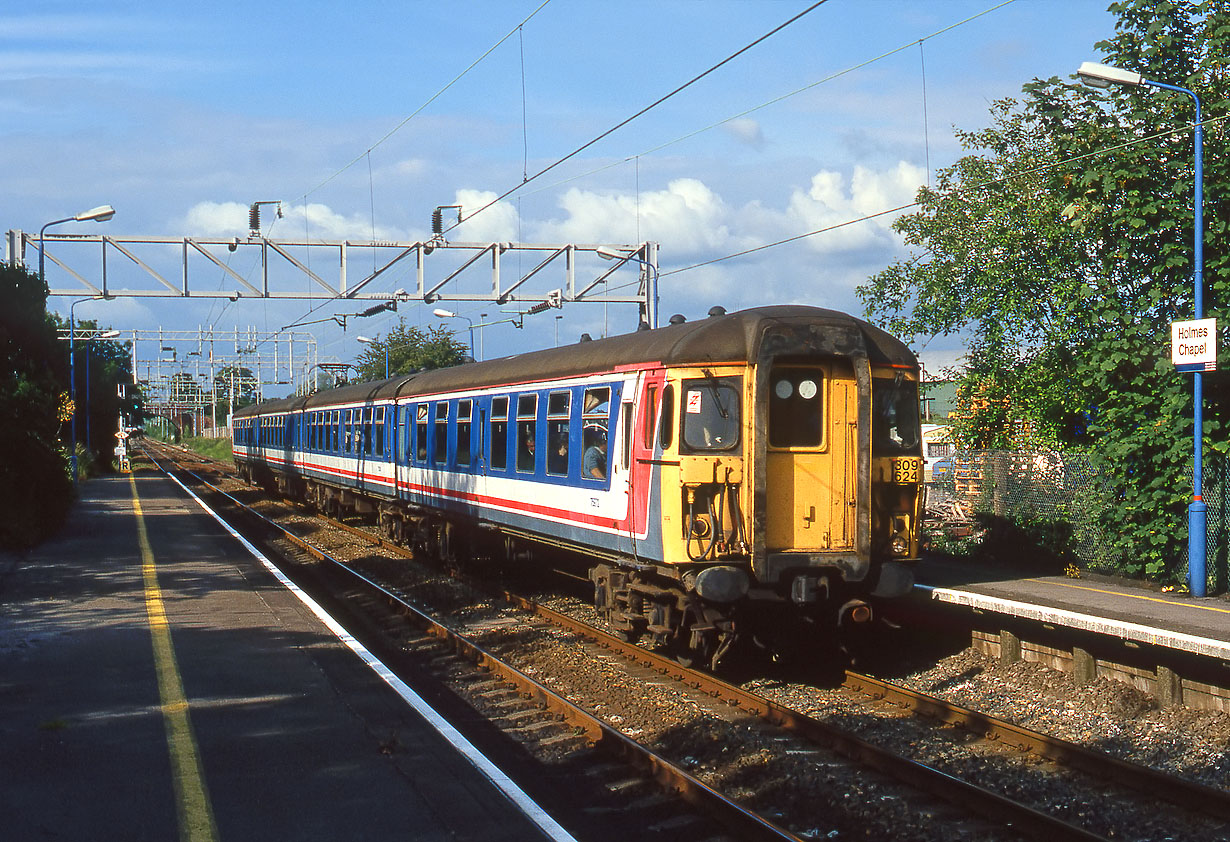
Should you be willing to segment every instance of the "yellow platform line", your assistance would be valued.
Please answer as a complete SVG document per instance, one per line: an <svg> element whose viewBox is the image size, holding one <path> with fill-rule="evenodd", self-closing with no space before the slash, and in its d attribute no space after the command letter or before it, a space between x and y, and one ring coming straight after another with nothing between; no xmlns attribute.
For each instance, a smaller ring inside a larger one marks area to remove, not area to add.
<svg viewBox="0 0 1230 842"><path fill-rule="evenodd" d="M216 842L219 838L196 741L189 716L189 707L178 668L162 595L134 476L129 475L141 555L145 597L163 718L170 758L181 842Z"/></svg>
<svg viewBox="0 0 1230 842"><path fill-rule="evenodd" d="M1151 602L1178 607L1191 608L1213 612L1230 614L1230 608L1225 608L1186 601L1180 601L1118 591L1097 588L1089 586L1036 578L1031 578L1030 581L1062 587Z"/></svg>

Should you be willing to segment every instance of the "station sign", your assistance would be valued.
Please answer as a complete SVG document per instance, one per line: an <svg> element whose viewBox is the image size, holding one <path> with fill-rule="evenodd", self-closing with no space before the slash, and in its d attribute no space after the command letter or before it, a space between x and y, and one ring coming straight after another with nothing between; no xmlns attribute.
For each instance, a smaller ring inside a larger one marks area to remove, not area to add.
<svg viewBox="0 0 1230 842"><path fill-rule="evenodd" d="M1172 349L1172 360L1178 371L1192 372L1216 370L1217 355L1216 340L1217 336L1216 319L1203 319L1189 321L1173 322L1171 327Z"/></svg>

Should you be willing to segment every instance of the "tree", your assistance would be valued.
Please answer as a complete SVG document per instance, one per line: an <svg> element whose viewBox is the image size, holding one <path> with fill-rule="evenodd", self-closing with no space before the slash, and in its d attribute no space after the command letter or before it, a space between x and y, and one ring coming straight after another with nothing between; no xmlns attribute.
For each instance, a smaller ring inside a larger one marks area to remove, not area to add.
<svg viewBox="0 0 1230 842"><path fill-rule="evenodd" d="M385 354L388 350L388 368L390 375L406 374L414 371L441 368L458 364L463 361L466 346L457 342L449 330L441 326L429 328L425 331L417 326L408 326L402 317L396 326L383 338L378 338L366 345L356 364L360 380L379 380L385 377Z"/></svg>
<svg viewBox="0 0 1230 842"><path fill-rule="evenodd" d="M82 339L93 335L102 328L96 320L78 319L75 324L75 340L73 350L76 360L74 377L76 381L78 437L80 443L92 454L96 464L105 464L111 461L121 415L131 423L138 423L140 416L140 395L132 386L131 343L104 339ZM68 331L68 321L52 313L50 317L58 331ZM60 342L61 348L67 362L68 343Z"/></svg>
<svg viewBox="0 0 1230 842"><path fill-rule="evenodd" d="M55 440L61 427L72 415L66 387L66 349L57 341L54 324L45 311L47 289L38 276L20 267L2 264L0 272L0 394L0 454L0 546L20 548L30 546L47 536L61 523L73 496L71 483L68 477L66 453Z"/></svg>
<svg viewBox="0 0 1230 842"><path fill-rule="evenodd" d="M1191 473L1191 382L1175 372L1168 358L1169 322L1192 315L1193 160L1190 97L1143 87L1100 92L1054 78L1025 84L1022 98L994 104L990 129L958 134L971 154L939 173L936 189L919 191L919 209L895 224L915 253L870 279L860 290L869 316L903 336L966 334L974 361L960 386L966 403L958 432L974 445L1003 447L1014 423L1025 419L1047 441L1090 447L1108 482L1108 520L1113 522L1124 567L1178 579L1186 529L1182 526ZM1202 96L1206 122L1230 112L1225 93L1230 54L1230 10L1225 2L1133 0L1110 7L1118 17L1115 37L1097 45L1109 64L1192 89ZM1230 276L1225 240L1230 165L1220 121L1206 128L1204 187L1206 191L1205 269L1207 316L1225 318ZM1225 455L1228 391L1206 377L1206 449Z"/></svg>

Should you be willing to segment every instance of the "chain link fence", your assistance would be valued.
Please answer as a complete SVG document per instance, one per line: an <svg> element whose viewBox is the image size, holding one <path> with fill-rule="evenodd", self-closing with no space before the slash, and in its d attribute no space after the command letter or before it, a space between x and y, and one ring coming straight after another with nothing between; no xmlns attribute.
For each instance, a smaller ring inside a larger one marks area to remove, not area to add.
<svg viewBox="0 0 1230 842"><path fill-rule="evenodd" d="M1113 527L1119 518L1110 507L1103 483L1088 454L1072 452L957 451L934 464L927 486L927 507L924 531L931 549L1059 569L1073 567L1116 575L1140 576L1138 566L1125 561ZM1203 498L1207 506L1207 565L1209 593L1227 591L1230 525L1230 458L1218 456L1205 462ZM1186 539L1175 569L1187 579ZM1186 519L1174 525L1179 535L1186 536Z"/></svg>

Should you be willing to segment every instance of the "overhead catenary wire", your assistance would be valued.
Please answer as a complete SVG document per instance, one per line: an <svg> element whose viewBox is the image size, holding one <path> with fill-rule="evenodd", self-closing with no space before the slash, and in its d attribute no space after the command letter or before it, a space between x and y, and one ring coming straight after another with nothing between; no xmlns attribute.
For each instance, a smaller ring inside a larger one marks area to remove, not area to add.
<svg viewBox="0 0 1230 842"><path fill-rule="evenodd" d="M542 192L576 180L590 176L655 153L719 127L743 118L896 55L915 46L921 46L925 41L933 39L1016 2L1015 0L1004 1L930 33L855 64L833 72L821 78L717 121L691 131L633 155L543 186L532 192Z"/></svg>
<svg viewBox="0 0 1230 842"><path fill-rule="evenodd" d="M591 147L716 71L828 2L828 0L818 0L813 4L766 33L690 79L656 100L545 167L483 205L467 216L447 228L446 232L471 219L572 158Z"/></svg>
<svg viewBox="0 0 1230 842"><path fill-rule="evenodd" d="M501 201L548 172L627 125L714 72L826 3L829 0L818 0L805 9L656 100L531 176L523 177L522 183L511 188L464 218L444 229L444 234ZM352 166L412 119L473 67L516 32L551 0L545 1L516 28L511 31L452 81L365 152L328 178L302 198L318 189ZM296 326L334 297L312 308L286 327Z"/></svg>
<svg viewBox="0 0 1230 842"><path fill-rule="evenodd" d="M1192 130L1195 124L1148 135L1123 143L1013 173L951 190L941 195L954 196L963 193L970 193L1015 179L1025 177L1072 164L1144 143L1185 133ZM907 210L922 204L915 201L814 230L679 268L660 272L659 278L678 274L795 242L845 227ZM1230 119L1228 114L1227 116L1202 120L1200 126L1210 126Z"/></svg>
<svg viewBox="0 0 1230 842"><path fill-rule="evenodd" d="M302 195L300 199L305 202L310 195L328 184L340 175L348 170L388 140L438 99L505 42L520 31L522 27L541 11L552 0L545 0L518 24L452 79L363 152Z"/></svg>

